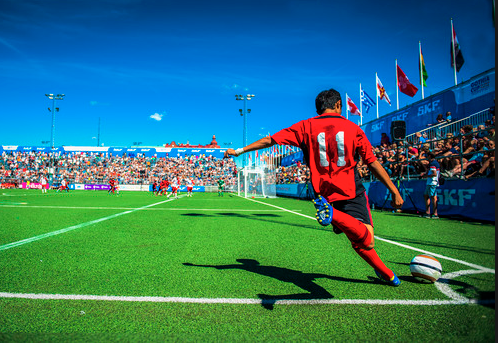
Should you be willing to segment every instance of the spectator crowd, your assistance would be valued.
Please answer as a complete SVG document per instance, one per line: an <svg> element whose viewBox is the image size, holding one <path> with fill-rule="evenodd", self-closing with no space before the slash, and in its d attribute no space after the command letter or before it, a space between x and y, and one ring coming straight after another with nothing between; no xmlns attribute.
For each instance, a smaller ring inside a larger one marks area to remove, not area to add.
<svg viewBox="0 0 498 343"><path fill-rule="evenodd" d="M177 178L182 184L188 179L193 181L196 186L214 186L219 178L224 178L226 185L234 185L237 181L237 171L234 161L230 159L217 159L210 156L195 156L159 158L152 157L116 156L111 155L107 157L102 154L79 153L58 155L49 153L30 152L22 153L18 152L10 153L4 152L0 157L0 183L17 182L38 182L42 175L58 183L64 178L71 183L90 184L107 184L112 177L122 184L151 184L155 181Z"/></svg>
<svg viewBox="0 0 498 343"><path fill-rule="evenodd" d="M42 175L56 184L65 178L69 183L92 184L107 184L111 178L117 179L120 184L151 184L165 179L169 180L176 178L184 185L189 179L199 186L215 186L217 181L222 177L228 187L235 186L237 182L237 167L232 159L218 159L211 156L191 156L162 158L124 155L118 156L86 153L58 154L38 152L3 152L0 156L0 184L18 184L22 182L39 182ZM494 115L491 120L477 127L466 125L460 128L458 134L448 133L441 139L428 139L418 132L413 141L390 142L387 135L383 133L381 144L373 147L373 153L391 177L423 177L428 171L428 152L434 153L441 167L441 175L448 178L455 177L466 179L473 177L494 176L495 166L494 155L495 147ZM290 166L281 166L276 169L276 184L306 183L310 178L309 168L300 161ZM370 180L371 176L367 166L360 160L356 166L362 180Z"/></svg>

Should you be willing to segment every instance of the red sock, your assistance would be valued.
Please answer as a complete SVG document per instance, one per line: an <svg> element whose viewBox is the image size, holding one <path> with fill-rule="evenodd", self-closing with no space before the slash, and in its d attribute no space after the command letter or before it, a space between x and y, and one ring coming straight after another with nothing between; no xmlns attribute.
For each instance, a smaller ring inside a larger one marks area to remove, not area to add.
<svg viewBox="0 0 498 343"><path fill-rule="evenodd" d="M386 280L390 280L393 277L394 273L388 268L386 266L382 261L374 249L367 250L359 248L353 246L354 250L371 266L381 274Z"/></svg>
<svg viewBox="0 0 498 343"><path fill-rule="evenodd" d="M368 246L370 243L372 238L368 239L369 232L364 224L358 220L351 216L343 212L333 209L333 217L332 224L336 226L344 232L351 242L358 244L361 246Z"/></svg>

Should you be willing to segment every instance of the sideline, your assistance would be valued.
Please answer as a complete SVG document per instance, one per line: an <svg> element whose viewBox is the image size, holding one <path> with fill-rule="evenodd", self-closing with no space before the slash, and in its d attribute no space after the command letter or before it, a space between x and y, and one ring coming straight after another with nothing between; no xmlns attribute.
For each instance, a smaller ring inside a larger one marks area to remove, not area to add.
<svg viewBox="0 0 498 343"><path fill-rule="evenodd" d="M66 294L45 294L0 292L0 298L7 298L49 300L74 300L97 301L143 302L162 303L187 303L210 304L225 304L260 305L268 303L282 305L314 305L318 304L357 305L413 305L424 306L447 305L460 305L483 304L489 302L466 298L446 300L404 300L374 299L323 299L283 300L268 300L245 298L198 298L176 297L144 296L110 296Z"/></svg>

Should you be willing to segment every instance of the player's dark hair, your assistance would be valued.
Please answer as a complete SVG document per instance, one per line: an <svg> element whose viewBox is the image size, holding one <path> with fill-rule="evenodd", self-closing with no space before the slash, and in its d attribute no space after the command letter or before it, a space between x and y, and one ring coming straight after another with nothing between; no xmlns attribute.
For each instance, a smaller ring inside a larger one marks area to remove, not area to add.
<svg viewBox="0 0 498 343"><path fill-rule="evenodd" d="M428 152L427 155L428 158L430 159L434 159L436 155L432 152Z"/></svg>
<svg viewBox="0 0 498 343"><path fill-rule="evenodd" d="M334 109L335 105L338 101L341 101L341 96L339 92L334 89L328 89L330 90L325 90L319 93L315 100L315 104L317 112L318 114L324 113L327 108L330 109Z"/></svg>

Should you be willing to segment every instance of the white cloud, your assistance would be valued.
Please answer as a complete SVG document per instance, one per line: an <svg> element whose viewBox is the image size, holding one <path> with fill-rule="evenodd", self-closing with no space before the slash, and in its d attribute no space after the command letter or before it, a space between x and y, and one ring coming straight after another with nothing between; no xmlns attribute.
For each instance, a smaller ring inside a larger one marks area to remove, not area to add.
<svg viewBox="0 0 498 343"><path fill-rule="evenodd" d="M150 118L157 121L161 121L164 114L155 113L152 115L150 115Z"/></svg>

